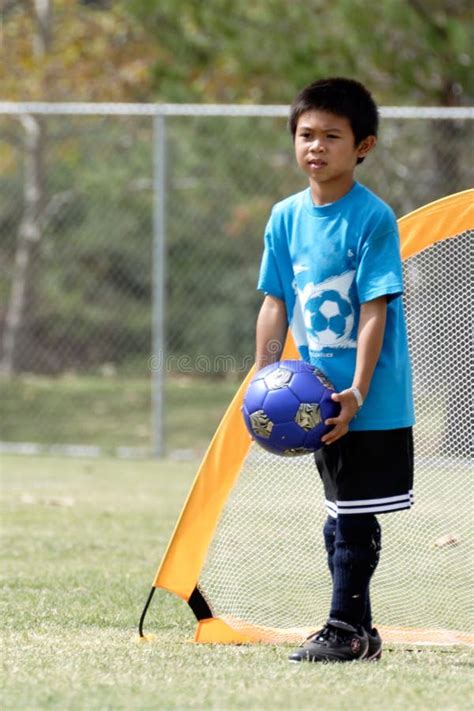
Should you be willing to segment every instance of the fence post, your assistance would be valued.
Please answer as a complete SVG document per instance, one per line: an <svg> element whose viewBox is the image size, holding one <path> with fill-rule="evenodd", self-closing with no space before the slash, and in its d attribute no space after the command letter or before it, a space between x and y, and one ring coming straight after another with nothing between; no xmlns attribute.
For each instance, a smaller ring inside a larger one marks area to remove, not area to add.
<svg viewBox="0 0 474 711"><path fill-rule="evenodd" d="M164 411L164 387L166 367L165 328L165 302L166 218L166 123L164 114L156 113L153 119L153 262L152 351L154 355L152 373L152 440L154 456L159 457L164 455L165 448L163 415Z"/></svg>

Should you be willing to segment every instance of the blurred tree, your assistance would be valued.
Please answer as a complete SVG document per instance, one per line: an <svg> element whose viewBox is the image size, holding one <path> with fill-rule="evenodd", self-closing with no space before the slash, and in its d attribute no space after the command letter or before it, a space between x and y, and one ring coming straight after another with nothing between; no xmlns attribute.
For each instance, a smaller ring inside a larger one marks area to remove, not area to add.
<svg viewBox="0 0 474 711"><path fill-rule="evenodd" d="M320 0L289 3L285 0L260 0L256 3L236 3L232 0L96 0L54 0L49 21L52 38L48 52L40 60L35 53L35 2L31 0L5 0L0 12L3 26L0 73L4 99L28 100L45 98L45 82L50 100L122 100L289 102L296 90L316 76L342 74L357 76L373 89L380 103L394 103L454 105L473 98L472 65L469 36L473 13L468 0L387 0L368 6L365 0L339 0L338 4Z"/></svg>
<svg viewBox="0 0 474 711"><path fill-rule="evenodd" d="M365 0L340 0L336 3L319 0L289 3L285 0L260 0L256 3L236 3L231 0L214 0L204 3L194 0L131 0L126 3L161 48L153 69L155 96L160 100L262 102L284 103L290 101L297 90L317 76L342 74L356 77L370 86L381 103L433 104L454 105L473 96L469 28L472 17L468 0L386 0L368 5Z"/></svg>
<svg viewBox="0 0 474 711"><path fill-rule="evenodd" d="M23 215L18 228L17 245L13 270L11 291L5 319L5 327L3 332L0 371L2 375L11 376L15 368L15 357L18 346L18 341L23 329L28 305L32 306L34 302L35 277L35 258L42 236L45 203L44 176L44 126L40 119L31 115L19 116L24 132L24 204ZM42 62L50 50L52 30L51 23L51 8L49 0L34 0L32 8L35 19L31 50L35 61ZM42 79L43 91L47 88L43 77Z"/></svg>
<svg viewBox="0 0 474 711"><path fill-rule="evenodd" d="M0 81L4 100L23 101L43 100L58 101L147 101L150 89L149 68L159 58L156 42L136 20L126 11L125 6L117 2L85 2L78 0L6 0L1 10L2 38L0 49ZM40 27L47 27L48 39L47 50L40 55L36 52ZM40 14L40 8L48 6L49 10Z"/></svg>
<svg viewBox="0 0 474 711"><path fill-rule="evenodd" d="M141 101L147 94L149 85L148 66L155 57L154 43L120 5L107 2L86 3L67 0L6 0L1 11L3 34L1 47L0 78L4 98L15 100L120 100ZM27 317L32 321L34 317L36 273L38 269L37 253L46 227L46 220L54 217L55 208L62 203L55 194L48 201L44 176L45 121L37 116L29 115L19 117L24 130L23 215L19 223L10 294L6 311L2 340L0 372L10 376L15 369L16 355L21 337L25 334Z"/></svg>

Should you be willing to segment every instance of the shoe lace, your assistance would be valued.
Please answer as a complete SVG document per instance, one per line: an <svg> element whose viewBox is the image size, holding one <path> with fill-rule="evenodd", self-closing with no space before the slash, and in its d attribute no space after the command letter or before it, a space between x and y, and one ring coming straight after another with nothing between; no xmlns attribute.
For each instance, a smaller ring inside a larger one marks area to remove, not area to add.
<svg viewBox="0 0 474 711"><path fill-rule="evenodd" d="M323 641L329 642L338 640L339 638L338 630L330 625L325 625L322 629L312 634L308 637L306 641L315 642L325 642Z"/></svg>

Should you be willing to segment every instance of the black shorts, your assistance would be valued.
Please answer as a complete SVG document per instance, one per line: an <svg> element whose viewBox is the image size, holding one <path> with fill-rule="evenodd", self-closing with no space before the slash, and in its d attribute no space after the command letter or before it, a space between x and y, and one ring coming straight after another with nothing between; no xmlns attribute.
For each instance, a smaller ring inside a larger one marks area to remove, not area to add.
<svg viewBox="0 0 474 711"><path fill-rule="evenodd" d="M334 518L339 514L388 513L410 508L413 503L413 482L414 460L412 427L400 429L350 432L329 446L324 446L315 453L315 461L324 486L328 514Z"/></svg>

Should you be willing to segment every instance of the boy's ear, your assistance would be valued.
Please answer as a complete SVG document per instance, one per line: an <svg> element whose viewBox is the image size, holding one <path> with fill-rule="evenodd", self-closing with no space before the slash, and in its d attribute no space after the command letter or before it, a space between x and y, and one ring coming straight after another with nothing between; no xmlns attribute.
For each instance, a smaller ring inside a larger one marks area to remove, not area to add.
<svg viewBox="0 0 474 711"><path fill-rule="evenodd" d="M358 158L363 158L375 147L377 140L376 136L370 135L363 139L360 143L357 148L357 154Z"/></svg>

